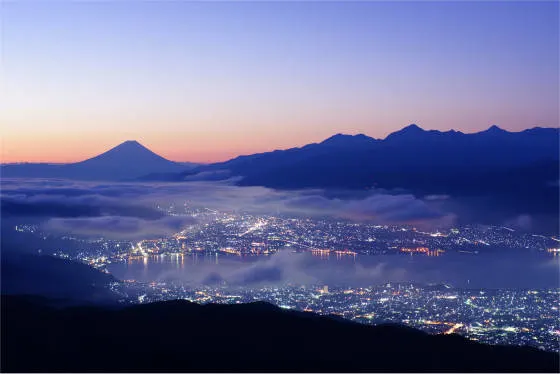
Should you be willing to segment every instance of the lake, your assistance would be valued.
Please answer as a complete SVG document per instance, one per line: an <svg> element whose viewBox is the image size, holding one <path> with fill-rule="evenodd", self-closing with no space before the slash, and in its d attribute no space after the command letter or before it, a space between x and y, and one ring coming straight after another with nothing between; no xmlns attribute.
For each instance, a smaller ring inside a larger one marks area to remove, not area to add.
<svg viewBox="0 0 560 374"><path fill-rule="evenodd" d="M317 283L346 286L364 286L394 282L446 283L456 287L489 288L560 288L560 256L531 253L523 253L518 251L482 254L450 253L438 257L398 255L316 256L309 253L293 253L287 249L271 256L261 257L241 257L225 255L206 255L202 254L153 256L121 263L110 264L108 270L119 279L134 279L138 281L149 282L153 281L180 282L187 284L210 284L224 280L230 284L241 285L281 284L287 282L299 284L312 284Z"/></svg>

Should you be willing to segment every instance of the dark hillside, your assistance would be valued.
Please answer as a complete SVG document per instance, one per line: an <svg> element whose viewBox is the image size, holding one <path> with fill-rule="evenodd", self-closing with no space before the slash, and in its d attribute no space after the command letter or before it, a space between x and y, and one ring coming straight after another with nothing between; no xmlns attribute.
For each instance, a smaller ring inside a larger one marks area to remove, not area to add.
<svg viewBox="0 0 560 374"><path fill-rule="evenodd" d="M412 371L449 372L481 371L486 372L558 372L559 363L557 354L542 352L531 348L490 346L470 341L458 336L433 336L405 327L390 325L373 327L307 313L286 311L265 303L237 305L199 305L184 301L177 301L135 306L117 310L87 307L60 309L53 309L31 300L18 297L2 297L2 371L61 372L107 371L170 372L187 371L208 372L239 371L358 372L408 372Z"/></svg>

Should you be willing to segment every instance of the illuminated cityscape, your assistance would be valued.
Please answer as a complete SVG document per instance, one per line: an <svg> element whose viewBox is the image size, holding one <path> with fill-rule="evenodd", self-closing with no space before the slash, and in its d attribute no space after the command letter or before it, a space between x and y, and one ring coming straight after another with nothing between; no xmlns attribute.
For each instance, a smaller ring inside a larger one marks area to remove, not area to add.
<svg viewBox="0 0 560 374"><path fill-rule="evenodd" d="M544 350L558 351L560 340L560 320L559 315L560 289L536 290L491 290L457 289L444 285L387 284L363 288L342 288L326 286L294 286L253 288L249 287L186 287L182 285L161 282L143 283L129 281L111 284L111 289L119 295L121 303L143 303L176 299L184 299L198 303L244 303L256 301L266 301L283 308L338 316L365 324L400 323L435 334L456 333L478 341L494 344L530 345Z"/></svg>
<svg viewBox="0 0 560 374"><path fill-rule="evenodd" d="M545 257L558 256L558 238L524 233L505 227L470 226L427 232L412 227L376 225L344 221L226 212L184 206L182 213L172 206L166 210L169 215L187 215L197 219L196 223L169 237L134 241L84 238L48 233L33 225L18 225L15 230L39 236L47 241L54 236L68 244L52 252L55 256L80 261L108 273L108 266L114 262L141 263L171 261L182 267L187 259L196 262L197 257L218 263L220 258L227 259L270 256L282 249L288 249L294 252L308 252L315 257L354 261L359 256L385 255L439 257L455 252L477 255L490 251L531 251ZM457 333L486 343L529 345L546 350L558 351L560 339L560 288L544 289L487 289L406 283L376 284L366 287L353 287L324 284L301 285L288 283L274 286L269 285L237 287L219 279L210 286L161 281L143 282L135 279L112 283L110 287L121 303L141 303L177 299L185 299L200 303L244 303L258 300L270 302L283 308L333 315L363 323L374 324L387 322L400 323L432 333Z"/></svg>
<svg viewBox="0 0 560 374"><path fill-rule="evenodd" d="M318 256L345 256L389 254L421 255L438 257L453 252L476 254L493 251L509 251L522 250L555 256L560 254L560 238L519 232L507 227L477 225L426 232L411 226L377 225L340 220L303 218L253 214L240 212L221 212L204 208L183 207L182 211L172 205L165 210L170 215L188 216L196 219L196 223L169 237L140 240L136 242L101 238L83 238L67 234L58 236L75 249L69 250L62 248L55 252L58 256L79 260L101 268L107 263L154 255L204 253L243 256L264 256L273 254L282 249L287 248L297 251L307 251ZM42 232L37 225L21 225L14 227L17 231L34 233L45 238L52 237L54 233Z"/></svg>

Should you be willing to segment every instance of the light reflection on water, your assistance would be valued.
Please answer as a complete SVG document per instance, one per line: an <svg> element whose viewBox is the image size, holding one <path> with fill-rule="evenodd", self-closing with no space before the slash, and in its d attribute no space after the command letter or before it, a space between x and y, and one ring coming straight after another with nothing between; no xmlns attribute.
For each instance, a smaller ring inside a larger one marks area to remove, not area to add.
<svg viewBox="0 0 560 374"><path fill-rule="evenodd" d="M284 282L303 283L313 282L357 286L394 282L446 283L458 287L503 288L560 288L560 256L554 256L530 253L491 253L478 255L453 253L438 257L398 255L314 256L309 253L293 253L289 251L283 251L271 256L237 256L199 253L180 255L153 256L131 259L127 262L110 264L108 270L119 279L134 279L138 281L181 281L185 283L206 283L208 278L216 275L230 283L242 284L249 283L280 283Z"/></svg>

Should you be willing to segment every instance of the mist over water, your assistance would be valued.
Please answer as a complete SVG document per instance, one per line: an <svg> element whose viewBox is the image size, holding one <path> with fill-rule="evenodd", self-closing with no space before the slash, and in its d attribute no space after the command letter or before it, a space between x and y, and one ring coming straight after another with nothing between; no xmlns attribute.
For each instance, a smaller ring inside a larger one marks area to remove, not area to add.
<svg viewBox="0 0 560 374"><path fill-rule="evenodd" d="M237 235L246 229L243 214L253 215L249 220L261 215L279 214L288 217L308 217L313 220L343 220L356 223L405 225L413 221L416 228L435 229L464 215L457 205L445 206L441 203L455 201L453 196L419 196L376 189L359 192L347 190L337 192L322 190L277 190L261 187L239 187L227 182L142 183L100 183L44 179L10 180L2 179L2 252L34 251L46 243L32 241L28 238L15 239L13 228L17 224L39 223L41 230L58 235L66 235L113 240L138 240L167 237L186 227L198 227L208 220L212 222L229 212L240 227L217 235ZM317 284L363 286L394 282L447 283L457 287L503 288L531 288L560 287L559 259L539 252L532 247L525 250L495 249L477 254L456 253L451 250L439 257L388 255L345 257L338 259L335 254L325 258L284 250L268 257L240 257L221 255L194 255L153 257L111 264L108 269L116 278L143 281L181 282L192 285L225 283L232 285L258 287L264 284ZM538 226L531 215L523 215L505 223L520 235ZM187 208L204 207L204 215L191 215ZM171 205L177 215L168 215ZM219 210L215 215L206 211Z"/></svg>
<svg viewBox="0 0 560 374"><path fill-rule="evenodd" d="M265 285L306 284L327 284L333 286L368 286L391 282L443 283L462 288L555 288L560 286L560 258L540 254L512 252L512 254L471 254L453 253L438 257L395 255L388 255L345 257L330 256L326 257L313 256L309 253L293 253L287 249L269 257L238 257L219 255L154 256L122 263L111 264L108 269L113 275L120 279L133 279L143 282L155 281L184 283L186 285L215 285L225 281L228 285L254 287Z"/></svg>

